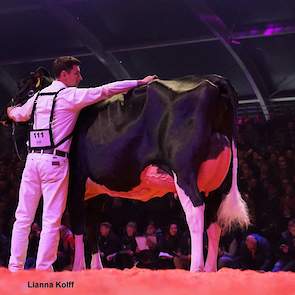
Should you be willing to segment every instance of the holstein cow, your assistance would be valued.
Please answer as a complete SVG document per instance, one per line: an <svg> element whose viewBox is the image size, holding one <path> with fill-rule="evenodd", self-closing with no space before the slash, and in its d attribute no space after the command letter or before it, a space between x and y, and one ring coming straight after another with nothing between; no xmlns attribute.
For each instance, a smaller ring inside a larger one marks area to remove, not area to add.
<svg viewBox="0 0 295 295"><path fill-rule="evenodd" d="M236 118L237 94L227 80L217 75L201 77L191 76L171 81L156 80L147 86L139 87L122 96L115 97L105 102L90 106L81 113L76 128L71 151L71 176L68 201L69 211L76 244L74 271L85 268L83 236L85 223L84 200L103 193L113 196L133 198L145 200L171 192L176 192L184 210L191 237L191 271L215 271L221 227L228 229L234 225L247 226L249 219L246 206L239 193L237 185L237 172L238 164L236 142L237 131ZM205 201L211 199L210 193L220 187L229 171L231 166L231 184L229 192L215 207L216 218L212 218L208 227L209 248L205 267L203 259L203 241ZM101 262L98 253L93 253L91 265L101 269Z"/></svg>

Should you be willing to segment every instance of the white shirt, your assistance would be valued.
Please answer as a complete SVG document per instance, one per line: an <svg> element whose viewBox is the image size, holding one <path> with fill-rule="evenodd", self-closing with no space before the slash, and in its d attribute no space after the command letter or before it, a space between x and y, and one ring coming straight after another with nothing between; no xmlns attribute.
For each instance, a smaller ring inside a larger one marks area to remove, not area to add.
<svg viewBox="0 0 295 295"><path fill-rule="evenodd" d="M125 92L132 88L136 87L138 84L138 80L128 80L116 82L93 88L85 88L67 87L60 81L55 80L52 84L42 90L41 93L48 92L56 92L62 88L66 88L59 93L56 98L56 102L54 110L54 117L52 127L54 143L56 144L72 132L74 128L81 109L85 107L120 93ZM34 129L44 129L49 128L49 122L53 96L38 96L34 121ZM12 119L17 122L24 122L30 119L36 94L22 106L13 108L10 113ZM56 148L63 151L69 152L71 141L71 138Z"/></svg>

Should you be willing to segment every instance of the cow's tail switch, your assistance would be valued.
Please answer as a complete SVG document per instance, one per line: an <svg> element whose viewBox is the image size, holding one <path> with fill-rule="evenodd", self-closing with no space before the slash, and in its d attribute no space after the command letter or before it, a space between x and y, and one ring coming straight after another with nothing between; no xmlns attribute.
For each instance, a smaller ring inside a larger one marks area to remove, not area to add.
<svg viewBox="0 0 295 295"><path fill-rule="evenodd" d="M237 148L235 144L234 140L232 140L232 154L233 158L232 169L232 183L231 188L228 194L224 198L220 206L217 214L218 222L224 231L229 231L234 228L238 227L243 228L247 228L250 222L247 206L245 202L242 198L240 193L238 189L237 180L238 161L237 154Z"/></svg>

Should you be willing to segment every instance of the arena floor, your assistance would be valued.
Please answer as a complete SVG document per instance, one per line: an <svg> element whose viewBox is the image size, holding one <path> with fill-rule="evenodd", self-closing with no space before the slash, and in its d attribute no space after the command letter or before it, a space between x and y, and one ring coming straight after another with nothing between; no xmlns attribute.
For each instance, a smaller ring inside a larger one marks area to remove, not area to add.
<svg viewBox="0 0 295 295"><path fill-rule="evenodd" d="M71 272L51 273L45 272L25 271L17 273L11 273L6 269L1 268L0 271L0 295L15 294L73 294L132 295L151 295L155 294L166 295L190 295L188 294L225 295L233 294L240 295L277 295L281 294L288 295L295 295L295 273L259 273L252 271L244 271L224 269L216 273L191 273L187 271L177 270L149 271L151 270L134 269L121 271L114 269L105 269L101 271L95 271L89 270L81 272ZM35 287L39 284L43 282L43 287Z"/></svg>

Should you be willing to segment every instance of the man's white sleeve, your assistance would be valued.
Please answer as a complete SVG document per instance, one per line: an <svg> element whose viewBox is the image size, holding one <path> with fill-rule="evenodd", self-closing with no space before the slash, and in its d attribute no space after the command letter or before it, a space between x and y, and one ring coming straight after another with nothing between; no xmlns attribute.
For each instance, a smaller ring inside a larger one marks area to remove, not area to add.
<svg viewBox="0 0 295 295"><path fill-rule="evenodd" d="M98 102L113 96L117 94L126 92L131 89L138 85L138 80L123 80L125 81L120 81L107 84L99 87L91 88L76 88L73 94L72 101L74 109L81 109L87 106Z"/></svg>
<svg viewBox="0 0 295 295"><path fill-rule="evenodd" d="M9 113L11 118L16 122L25 122L29 120L31 116L32 111L35 97L35 95L29 99L25 104L21 106L15 107Z"/></svg>

